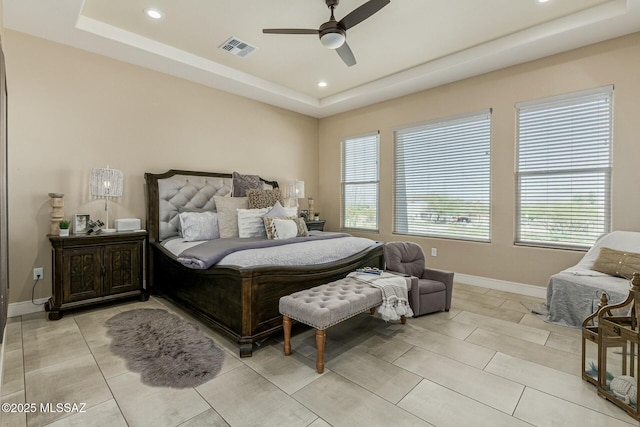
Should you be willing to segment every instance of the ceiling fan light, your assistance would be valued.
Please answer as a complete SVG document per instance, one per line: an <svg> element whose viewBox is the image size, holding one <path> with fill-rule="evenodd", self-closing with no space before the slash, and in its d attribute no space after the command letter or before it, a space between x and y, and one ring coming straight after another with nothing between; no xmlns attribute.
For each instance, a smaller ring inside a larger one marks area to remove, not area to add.
<svg viewBox="0 0 640 427"><path fill-rule="evenodd" d="M336 49L342 46L346 39L345 35L341 33L337 32L324 33L320 38L322 45L330 49Z"/></svg>

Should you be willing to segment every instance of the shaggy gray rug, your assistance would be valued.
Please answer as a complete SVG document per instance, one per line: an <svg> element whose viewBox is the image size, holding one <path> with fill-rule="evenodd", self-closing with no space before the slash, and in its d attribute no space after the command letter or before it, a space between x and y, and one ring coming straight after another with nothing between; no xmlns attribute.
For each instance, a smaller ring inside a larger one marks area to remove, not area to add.
<svg viewBox="0 0 640 427"><path fill-rule="evenodd" d="M106 321L108 333L113 339L110 348L117 355L126 359L128 368L133 371L140 372L144 383L153 386L165 386L178 388L195 387L215 377L220 370L224 359L224 352L215 346L212 340L204 335L196 326L162 309L135 309L117 314Z"/></svg>

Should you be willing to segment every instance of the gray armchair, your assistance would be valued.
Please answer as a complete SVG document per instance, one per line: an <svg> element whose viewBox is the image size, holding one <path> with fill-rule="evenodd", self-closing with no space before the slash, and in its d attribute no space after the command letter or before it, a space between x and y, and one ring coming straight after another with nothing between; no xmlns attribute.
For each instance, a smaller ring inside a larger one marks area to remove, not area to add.
<svg viewBox="0 0 640 427"><path fill-rule="evenodd" d="M409 302L415 317L421 315L438 311L449 311L451 304L454 272L426 268L425 257L421 247L417 244L409 242L390 242L385 244L384 251L386 270L412 276L411 287L409 294Z"/></svg>

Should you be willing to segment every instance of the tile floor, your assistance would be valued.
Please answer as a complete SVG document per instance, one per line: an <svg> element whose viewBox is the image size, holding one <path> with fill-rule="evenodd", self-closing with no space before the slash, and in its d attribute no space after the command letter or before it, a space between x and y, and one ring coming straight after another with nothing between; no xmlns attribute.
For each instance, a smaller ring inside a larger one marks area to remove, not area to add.
<svg viewBox="0 0 640 427"><path fill-rule="evenodd" d="M54 403L86 403L86 412L74 414L39 412L25 414L3 413L0 422L1 426L261 426L553 426L638 426L635 421L614 405L598 397L593 386L580 379L580 330L547 324L528 312L520 301L537 299L488 289L455 284L452 310L408 320L406 325L386 323L365 313L328 329L325 373L315 373L315 331L299 329L292 341L293 355L283 356L281 337L268 340L249 358L240 359L234 344L208 327L201 327L228 355L218 376L199 387L186 389L156 388L142 384L138 374L128 370L123 360L111 354L104 321L120 311L143 307L168 309L194 322L192 318L162 298L151 298L147 303L133 302L65 314L61 321L49 322L43 312L11 319L7 331L2 402Z"/></svg>

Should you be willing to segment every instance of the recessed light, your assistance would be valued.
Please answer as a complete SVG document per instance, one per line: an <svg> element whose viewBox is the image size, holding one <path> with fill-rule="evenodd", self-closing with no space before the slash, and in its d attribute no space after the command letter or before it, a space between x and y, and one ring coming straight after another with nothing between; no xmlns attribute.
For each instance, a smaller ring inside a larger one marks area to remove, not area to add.
<svg viewBox="0 0 640 427"><path fill-rule="evenodd" d="M550 1L548 0L536 0L540 3L544 3Z"/></svg>
<svg viewBox="0 0 640 427"><path fill-rule="evenodd" d="M144 8L144 13L149 17L155 19L160 19L164 16L163 15L159 10L152 8L146 8L145 10Z"/></svg>
<svg viewBox="0 0 640 427"><path fill-rule="evenodd" d="M322 87L327 87L327 82L323 81L321 81L317 83L318 87L324 88Z"/></svg>

